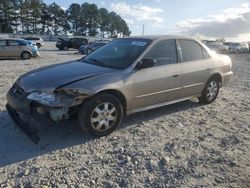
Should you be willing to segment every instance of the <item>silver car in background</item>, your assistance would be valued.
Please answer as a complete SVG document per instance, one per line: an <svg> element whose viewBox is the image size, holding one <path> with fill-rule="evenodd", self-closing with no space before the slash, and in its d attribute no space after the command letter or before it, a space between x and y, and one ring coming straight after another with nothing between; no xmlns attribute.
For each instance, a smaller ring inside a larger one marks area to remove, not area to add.
<svg viewBox="0 0 250 188"><path fill-rule="evenodd" d="M146 110L155 108L189 99L193 97L198 97L199 101L206 104L212 103L216 98L221 87L226 85L233 74L232 69L232 63L229 57L225 55L216 54L200 42L191 38L171 36L156 36L148 37L144 37L126 38L116 39L79 60L45 67L32 71L20 77L9 91L7 95L7 99L8 103L6 107L9 113L16 123L26 131L35 142L39 140L35 135L40 127L44 127L50 122L58 122L66 119L77 118L80 126L83 130L87 130L92 134L96 136L103 136L108 134L115 130L122 122L123 116ZM22 116L26 119L33 120L30 124L22 120ZM30 126L40 125L35 128Z"/></svg>
<svg viewBox="0 0 250 188"><path fill-rule="evenodd" d="M44 40L40 37L25 37L24 39L28 41L30 41L34 42L37 46L38 48L42 48L40 47L44 46Z"/></svg>
<svg viewBox="0 0 250 188"><path fill-rule="evenodd" d="M228 52L234 54L244 53L248 53L249 51L249 47L248 43L226 43L226 44L228 47Z"/></svg>
<svg viewBox="0 0 250 188"><path fill-rule="evenodd" d="M6 39L0 39L0 59L20 58L23 59L30 59L31 57L35 57L40 55L39 54L36 44L30 41L23 40L23 39L12 38L8 38Z"/></svg>

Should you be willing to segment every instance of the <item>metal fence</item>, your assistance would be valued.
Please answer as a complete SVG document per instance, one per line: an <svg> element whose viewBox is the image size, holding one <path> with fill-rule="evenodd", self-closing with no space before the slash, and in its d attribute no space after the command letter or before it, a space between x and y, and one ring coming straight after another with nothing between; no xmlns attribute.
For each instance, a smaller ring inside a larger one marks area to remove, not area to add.
<svg viewBox="0 0 250 188"><path fill-rule="evenodd" d="M0 33L0 38L17 38L34 37L40 37L45 41L58 41L58 38L64 38L79 37L83 37L88 39L89 41L93 41L99 39L103 39L105 38L97 37L80 36L64 35L44 35L28 34L21 34L5 33Z"/></svg>

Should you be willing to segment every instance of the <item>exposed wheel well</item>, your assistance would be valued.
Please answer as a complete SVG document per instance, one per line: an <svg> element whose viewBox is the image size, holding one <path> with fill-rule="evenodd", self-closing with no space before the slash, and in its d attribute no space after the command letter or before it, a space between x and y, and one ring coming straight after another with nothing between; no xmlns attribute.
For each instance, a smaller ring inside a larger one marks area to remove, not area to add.
<svg viewBox="0 0 250 188"><path fill-rule="evenodd" d="M124 113L125 114L126 114L127 104L125 96L119 91L117 90L110 89L108 90L104 90L96 94L96 95L102 93L107 93L112 95L116 97L120 100L123 107Z"/></svg>

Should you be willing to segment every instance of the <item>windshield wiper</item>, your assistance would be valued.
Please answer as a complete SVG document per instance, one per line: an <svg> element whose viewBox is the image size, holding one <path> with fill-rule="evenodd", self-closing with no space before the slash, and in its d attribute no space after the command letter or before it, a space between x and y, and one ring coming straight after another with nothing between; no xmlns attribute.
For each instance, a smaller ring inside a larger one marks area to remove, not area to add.
<svg viewBox="0 0 250 188"><path fill-rule="evenodd" d="M87 59L83 58L79 60L82 62L86 62L84 63L99 65L104 66L106 65L102 62L96 59L92 58Z"/></svg>
<svg viewBox="0 0 250 188"><path fill-rule="evenodd" d="M89 60L94 62L103 66L106 66L104 63L99 60L98 60L94 58L89 58Z"/></svg>
<svg viewBox="0 0 250 188"><path fill-rule="evenodd" d="M105 63L97 59L93 58L89 58L87 59L83 58L82 61L83 62L85 62L89 64L93 64L99 66L111 68L115 69L119 69L117 67L105 64Z"/></svg>
<svg viewBox="0 0 250 188"><path fill-rule="evenodd" d="M108 65L101 61L97 59L93 58L92 58L87 59L93 62L94 62L95 65L99 65L104 67L113 68L117 68L110 65Z"/></svg>

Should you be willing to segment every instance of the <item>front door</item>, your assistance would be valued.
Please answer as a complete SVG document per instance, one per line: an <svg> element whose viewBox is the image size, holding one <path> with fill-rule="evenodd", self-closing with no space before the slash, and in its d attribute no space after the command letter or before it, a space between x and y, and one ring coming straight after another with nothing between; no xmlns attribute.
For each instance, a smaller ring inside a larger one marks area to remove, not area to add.
<svg viewBox="0 0 250 188"><path fill-rule="evenodd" d="M144 69L140 70L135 70L132 76L133 86L132 93L133 91L133 99L132 106L133 110L143 108L148 106L155 105L178 98L181 90L181 76L182 72L181 65L178 61L176 50L176 45L175 40L166 40L158 42L151 49L143 58L151 58L156 60L156 63L154 67Z"/></svg>
<svg viewBox="0 0 250 188"><path fill-rule="evenodd" d="M7 46L6 50L9 56L12 57L20 57L22 52L23 52L23 50L24 46L20 44L21 43L17 40L8 40L7 45Z"/></svg>

